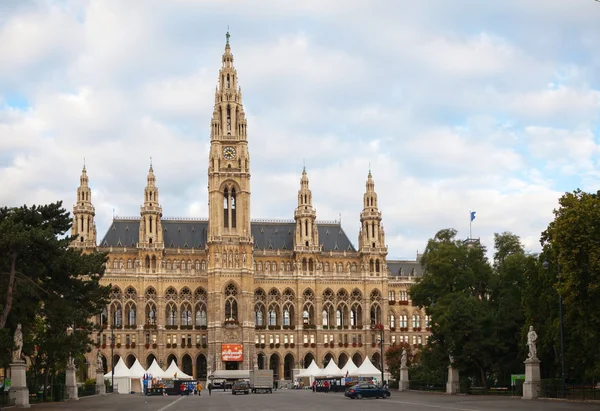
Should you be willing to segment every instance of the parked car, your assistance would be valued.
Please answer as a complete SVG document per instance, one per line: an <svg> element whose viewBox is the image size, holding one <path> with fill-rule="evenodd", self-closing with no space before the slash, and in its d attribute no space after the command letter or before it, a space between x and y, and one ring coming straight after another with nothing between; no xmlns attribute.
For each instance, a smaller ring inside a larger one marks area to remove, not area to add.
<svg viewBox="0 0 600 411"><path fill-rule="evenodd" d="M239 393L248 394L249 394L250 390L250 386L248 382L246 381L237 381L233 384L232 389L232 394L235 395Z"/></svg>
<svg viewBox="0 0 600 411"><path fill-rule="evenodd" d="M344 395L352 399L360 399L364 397L366 398L370 397L375 398L389 398L391 394L387 387L383 387L378 385L372 384L361 384L357 384L353 386L347 388Z"/></svg>

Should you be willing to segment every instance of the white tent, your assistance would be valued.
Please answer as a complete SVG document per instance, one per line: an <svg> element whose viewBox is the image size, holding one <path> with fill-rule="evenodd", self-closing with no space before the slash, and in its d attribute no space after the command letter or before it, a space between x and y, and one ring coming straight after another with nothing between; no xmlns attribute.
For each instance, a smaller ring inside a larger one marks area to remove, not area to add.
<svg viewBox="0 0 600 411"><path fill-rule="evenodd" d="M129 370L130 374L132 378L131 387L131 391L137 392L141 392L143 387L142 382L144 375L146 372L138 360L137 358L134 363Z"/></svg>
<svg viewBox="0 0 600 411"><path fill-rule="evenodd" d="M138 359L136 359L134 363L129 370L132 377L141 378L143 378L146 371L140 363Z"/></svg>
<svg viewBox="0 0 600 411"><path fill-rule="evenodd" d="M303 370L300 370L302 371L295 376L297 377L313 377L319 374L321 370L317 365L314 359L313 360L309 366L309 367Z"/></svg>
<svg viewBox="0 0 600 411"><path fill-rule="evenodd" d="M171 375L167 375L158 364L155 358L152 363L148 369L147 368L147 373L150 374L152 378L171 379L172 377L172 373Z"/></svg>
<svg viewBox="0 0 600 411"><path fill-rule="evenodd" d="M184 372L179 369L175 361L173 360L170 364L166 371L164 373L170 377L165 377L168 378L174 379L176 378L180 380L187 379L192 379L193 377L184 373Z"/></svg>
<svg viewBox="0 0 600 411"><path fill-rule="evenodd" d="M344 366L343 368L342 366L341 372L344 376L348 375L352 375L358 368L355 364L351 358L350 357Z"/></svg>
<svg viewBox="0 0 600 411"><path fill-rule="evenodd" d="M349 373L349 375L363 377L381 377L381 371L374 366L367 356L359 368L353 372Z"/></svg>
<svg viewBox="0 0 600 411"><path fill-rule="evenodd" d="M114 376L114 382L117 386L118 390L118 393L125 394L130 393L131 389L131 376L129 368L126 365L121 356L117 363L114 367L114 374L112 370L104 375L104 378L112 381Z"/></svg>
<svg viewBox="0 0 600 411"><path fill-rule="evenodd" d="M337 378L345 376L345 374L342 374L340 369L333 360L330 360L327 366L319 372L318 376L321 377L328 377Z"/></svg>

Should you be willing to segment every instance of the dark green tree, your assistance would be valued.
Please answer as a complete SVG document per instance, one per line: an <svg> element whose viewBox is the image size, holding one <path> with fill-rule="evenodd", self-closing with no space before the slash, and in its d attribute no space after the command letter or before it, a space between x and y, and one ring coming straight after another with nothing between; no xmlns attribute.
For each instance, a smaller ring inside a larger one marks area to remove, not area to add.
<svg viewBox="0 0 600 411"><path fill-rule="evenodd" d="M69 354L75 356L85 351L89 342L89 334L93 329L90 318L99 313L108 301L109 287L101 286L99 281L104 272L106 253L83 253L79 250L68 248L72 240L68 234L72 220L68 212L62 208L62 203L57 203L41 206L10 208L0 208L0 337L4 349L0 350L0 361L6 366L13 348L11 336L17 323L21 323L26 337L23 353L32 357L36 346L38 355L31 358L48 376L63 367Z"/></svg>
<svg viewBox="0 0 600 411"><path fill-rule="evenodd" d="M563 298L565 339L565 359L568 374L572 379L592 381L600 378L600 352L598 348L598 330L600 330L600 193L587 193L579 190L570 193L566 193L559 199L559 208L554 211L555 218L541 235L541 242L547 254L557 289ZM560 278L557 274L560 265Z"/></svg>

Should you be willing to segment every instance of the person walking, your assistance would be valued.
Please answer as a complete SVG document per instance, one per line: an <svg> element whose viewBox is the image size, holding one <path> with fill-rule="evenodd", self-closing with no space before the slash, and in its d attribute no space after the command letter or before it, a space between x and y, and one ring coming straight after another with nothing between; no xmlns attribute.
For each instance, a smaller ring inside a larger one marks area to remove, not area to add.
<svg viewBox="0 0 600 411"><path fill-rule="evenodd" d="M330 389L329 382L327 380L324 383L325 393L329 393L329 387Z"/></svg>
<svg viewBox="0 0 600 411"><path fill-rule="evenodd" d="M213 387L212 382L209 382L207 388L208 388L209 396L211 396L212 389Z"/></svg>
<svg viewBox="0 0 600 411"><path fill-rule="evenodd" d="M199 397L201 394L201 392L203 388L199 380L196 387L197 389L197 390Z"/></svg>

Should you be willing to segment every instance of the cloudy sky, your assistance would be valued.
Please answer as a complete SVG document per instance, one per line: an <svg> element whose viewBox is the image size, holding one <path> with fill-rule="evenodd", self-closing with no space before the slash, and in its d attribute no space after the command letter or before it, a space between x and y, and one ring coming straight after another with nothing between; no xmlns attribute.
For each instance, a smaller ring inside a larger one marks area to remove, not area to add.
<svg viewBox="0 0 600 411"><path fill-rule="evenodd" d="M412 258L440 228L454 227L464 239L469 235L469 210L477 210L472 234L491 246L494 232L511 231L521 236L528 250L538 251L540 233L551 220L560 194L578 188L598 190L600 121L600 3L590 0L438 0L422 1L356 0L280 1L276 0L54 1L3 0L0 6L0 206L63 201L69 209L74 202L84 156L93 192L99 240L103 237L114 213L119 216L138 216L151 155L165 217L207 217L207 167L210 119L227 26L244 97L252 162L252 218L292 219L304 160L319 220L339 220L355 245L369 164L373 172L391 257Z"/></svg>

